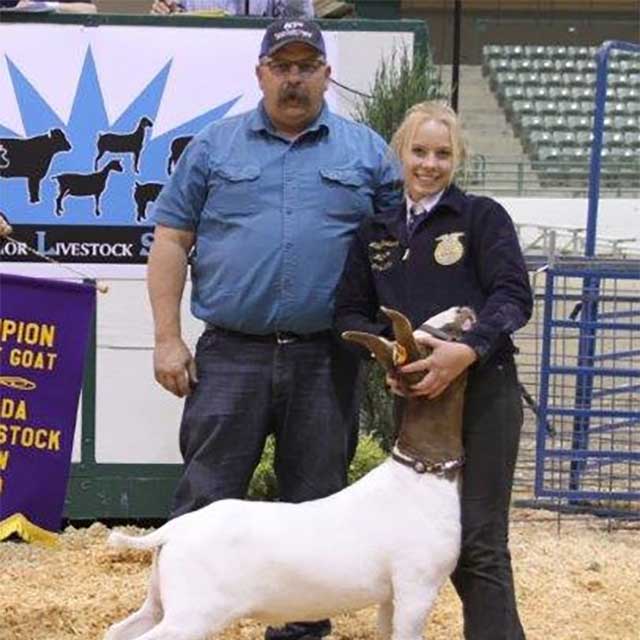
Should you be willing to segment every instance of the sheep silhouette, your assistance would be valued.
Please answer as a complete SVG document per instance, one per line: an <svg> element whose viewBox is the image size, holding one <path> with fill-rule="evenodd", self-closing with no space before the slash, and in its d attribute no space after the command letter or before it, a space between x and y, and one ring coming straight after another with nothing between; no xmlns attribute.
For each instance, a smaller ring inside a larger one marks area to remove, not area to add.
<svg viewBox="0 0 640 640"><path fill-rule="evenodd" d="M0 145L4 151L5 164L0 163L0 176L5 178L20 177L27 178L30 203L40 203L40 185L42 180L48 172L53 158L57 153L69 151L72 147L61 129L51 129L48 134L23 139L17 138L0 138Z"/></svg>
<svg viewBox="0 0 640 640"><path fill-rule="evenodd" d="M147 217L146 210L148 203L156 200L164 185L160 183L139 183L135 181L134 197L137 207L136 223L145 221Z"/></svg>
<svg viewBox="0 0 640 640"><path fill-rule="evenodd" d="M170 148L170 153L167 166L167 171L168 175L172 175L172 171L189 142L192 140L193 136L184 136L173 139Z"/></svg>
<svg viewBox="0 0 640 640"><path fill-rule="evenodd" d="M146 127L153 127L153 122L144 115L138 123L136 129L132 132L123 134L109 133L104 133L99 135L97 143L98 154L94 163L94 168L97 172L99 159L107 152L116 153L129 153L133 154L134 160L134 169L135 173L139 173L139 161L143 146Z"/></svg>
<svg viewBox="0 0 640 640"><path fill-rule="evenodd" d="M110 172L122 172L123 168L120 160L111 160L103 169L96 173L84 174L64 173L52 177L57 180L59 192L56 201L56 216L62 216L63 212L62 202L67 195L76 196L93 196L95 199L95 216L99 217L101 214L99 207L100 198L106 187L107 180Z"/></svg>

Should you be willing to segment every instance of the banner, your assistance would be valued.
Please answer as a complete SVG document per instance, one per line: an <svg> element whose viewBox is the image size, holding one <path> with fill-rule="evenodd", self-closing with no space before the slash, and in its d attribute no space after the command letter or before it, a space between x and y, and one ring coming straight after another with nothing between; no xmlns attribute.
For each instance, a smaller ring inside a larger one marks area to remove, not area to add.
<svg viewBox="0 0 640 640"><path fill-rule="evenodd" d="M264 28L215 28L210 20L207 26L156 22L155 26L100 24L100 17L91 29L79 24L33 23L0 24L0 208L12 223L18 243L0 246L0 261L26 263L39 260L25 248L35 249L58 261L101 265L103 278L108 265L144 265L153 236L150 216L154 203L192 137L210 123L254 108L262 95L254 72ZM335 58L335 33L325 35L330 55ZM331 93L327 98L331 105L336 99Z"/></svg>
<svg viewBox="0 0 640 640"><path fill-rule="evenodd" d="M53 541L60 526L69 473L79 395L82 386L84 362L95 305L95 286L10 275L0 273L0 540L14 533L26 540Z"/></svg>

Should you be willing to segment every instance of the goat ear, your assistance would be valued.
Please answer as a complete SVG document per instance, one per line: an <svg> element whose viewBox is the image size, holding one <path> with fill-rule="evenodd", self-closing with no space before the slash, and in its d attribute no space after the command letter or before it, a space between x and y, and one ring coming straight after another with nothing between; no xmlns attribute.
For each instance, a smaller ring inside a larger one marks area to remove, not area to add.
<svg viewBox="0 0 640 640"><path fill-rule="evenodd" d="M395 310L381 307L382 312L391 319L393 327L394 335L398 344L402 346L406 353L406 357L405 362L397 364L404 364L416 361L424 356L418 345L413 335L413 330L410 322L406 316Z"/></svg>
<svg viewBox="0 0 640 640"><path fill-rule="evenodd" d="M391 371L395 369L394 358L394 348L391 342L379 336L367 333L354 331L342 332L342 338L359 344L365 347L371 352L386 371Z"/></svg>

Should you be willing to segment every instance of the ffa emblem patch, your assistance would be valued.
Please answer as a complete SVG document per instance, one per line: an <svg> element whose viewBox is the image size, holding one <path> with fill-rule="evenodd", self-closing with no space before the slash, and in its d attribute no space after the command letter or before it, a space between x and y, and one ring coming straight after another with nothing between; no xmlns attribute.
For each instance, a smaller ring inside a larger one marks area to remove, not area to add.
<svg viewBox="0 0 640 640"><path fill-rule="evenodd" d="M372 270L377 271L383 271L389 269L392 265L392 250L399 245L399 241L389 240L384 240L376 242L372 242L368 244L369 252L369 258Z"/></svg>
<svg viewBox="0 0 640 640"><path fill-rule="evenodd" d="M437 244L434 251L434 258L437 263L444 266L449 266L454 264L460 260L464 254L464 247L460 238L464 236L464 232L456 232L442 235L436 238Z"/></svg>

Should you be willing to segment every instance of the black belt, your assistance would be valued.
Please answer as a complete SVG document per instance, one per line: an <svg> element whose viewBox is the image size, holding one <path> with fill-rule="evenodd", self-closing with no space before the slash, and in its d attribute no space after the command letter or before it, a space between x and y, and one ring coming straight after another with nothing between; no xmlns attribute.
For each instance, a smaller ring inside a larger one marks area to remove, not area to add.
<svg viewBox="0 0 640 640"><path fill-rule="evenodd" d="M279 331L267 334L249 334L209 324L206 324L207 330L222 335L256 342L273 343L281 345L304 341L312 341L316 340L327 339L332 336L332 330L327 330L306 334L302 334L286 331Z"/></svg>

